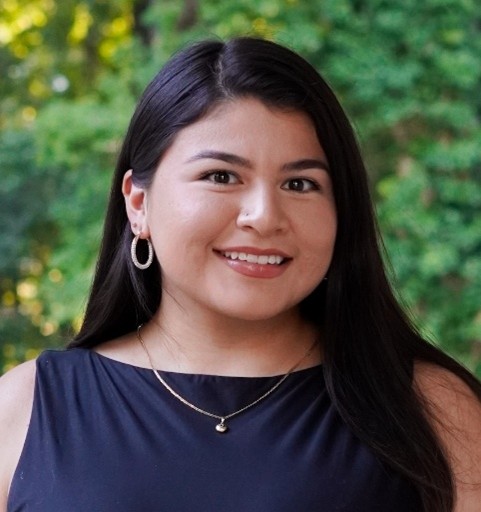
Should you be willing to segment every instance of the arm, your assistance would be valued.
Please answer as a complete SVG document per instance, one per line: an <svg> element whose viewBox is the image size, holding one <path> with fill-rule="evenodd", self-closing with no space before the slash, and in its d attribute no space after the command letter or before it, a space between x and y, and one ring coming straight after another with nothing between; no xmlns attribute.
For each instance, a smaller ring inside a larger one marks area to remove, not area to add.
<svg viewBox="0 0 481 512"><path fill-rule="evenodd" d="M418 393L425 404L431 422L444 448L452 469L456 495L454 512L479 512L481 505L481 403L466 383L449 371L428 363L418 363L415 368L415 386Z"/></svg>
<svg viewBox="0 0 481 512"><path fill-rule="evenodd" d="M8 493L14 471L18 463L25 440L30 419L33 401L35 378L35 360L20 365L9 372L0 379L0 508L0 512L6 512Z"/></svg>

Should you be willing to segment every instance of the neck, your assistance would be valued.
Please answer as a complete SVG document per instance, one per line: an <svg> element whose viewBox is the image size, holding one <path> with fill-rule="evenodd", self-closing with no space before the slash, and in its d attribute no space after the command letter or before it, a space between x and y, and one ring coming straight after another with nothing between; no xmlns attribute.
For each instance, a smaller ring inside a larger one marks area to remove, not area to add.
<svg viewBox="0 0 481 512"><path fill-rule="evenodd" d="M181 315L170 313L169 308L161 307L153 319L142 328L142 336L157 368L164 370L191 373L223 375L256 376L279 375L286 372L304 356L319 335L316 329L301 318L296 309L270 319L249 321L223 317L216 315L196 315L195 311L183 311ZM318 364L321 360L320 349L316 348L298 365L300 369Z"/></svg>

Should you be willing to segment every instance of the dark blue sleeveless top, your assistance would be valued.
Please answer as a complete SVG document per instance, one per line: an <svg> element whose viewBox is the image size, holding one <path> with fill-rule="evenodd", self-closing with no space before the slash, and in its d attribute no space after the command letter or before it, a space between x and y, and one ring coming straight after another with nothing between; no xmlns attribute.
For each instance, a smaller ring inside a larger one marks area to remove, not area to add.
<svg viewBox="0 0 481 512"><path fill-rule="evenodd" d="M10 490L7 512L162 512L422 512L417 491L401 477L380 463L371 450L354 436L333 407L325 388L321 366L295 372L268 398L228 422L230 430L222 435L214 430L218 421L190 409L167 392L156 379L152 371L112 360L87 349L74 349L66 351L46 351L39 357L32 416L24 448ZM228 414L255 400L277 381L278 377L246 378L161 372L167 382L189 401L210 412Z"/></svg>

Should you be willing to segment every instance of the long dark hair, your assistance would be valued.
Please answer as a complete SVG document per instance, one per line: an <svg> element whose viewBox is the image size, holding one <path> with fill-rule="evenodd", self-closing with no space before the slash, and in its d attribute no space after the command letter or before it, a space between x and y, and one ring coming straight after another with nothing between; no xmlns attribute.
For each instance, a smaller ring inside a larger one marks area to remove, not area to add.
<svg viewBox="0 0 481 512"><path fill-rule="evenodd" d="M417 487L426 512L449 512L453 510L454 488L451 470L439 441L426 418L425 408L413 388L413 361L427 361L445 367L460 377L481 397L481 385L470 373L446 355L422 339L403 312L393 294L385 272L365 169L350 123L330 88L309 63L291 51L271 42L250 38L239 38L226 42L212 41L197 43L174 56L147 87L132 118L119 158L113 182L100 255L83 325L69 347L90 347L132 331L141 323L149 320L158 309L161 299L161 278L159 264L155 264L145 271L139 271L133 266L130 256L131 231L126 214L121 189L123 174L133 168L133 179L136 184L148 189L161 158L179 130L198 120L218 104L238 97L254 97L272 107L302 111L310 115L329 163L338 217L338 230L328 282L319 286L301 305L304 315L322 329L324 345L324 369L326 385L334 405L359 438L368 444L384 462L402 474Z"/></svg>

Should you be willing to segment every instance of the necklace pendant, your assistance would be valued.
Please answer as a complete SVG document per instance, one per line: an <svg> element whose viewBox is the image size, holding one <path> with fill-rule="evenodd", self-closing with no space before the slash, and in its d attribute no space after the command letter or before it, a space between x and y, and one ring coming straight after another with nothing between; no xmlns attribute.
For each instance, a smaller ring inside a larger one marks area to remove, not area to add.
<svg viewBox="0 0 481 512"><path fill-rule="evenodd" d="M223 418L221 418L221 420L219 424L217 424L215 428L217 432L221 433L225 433L228 429L227 425L225 423L225 419Z"/></svg>

